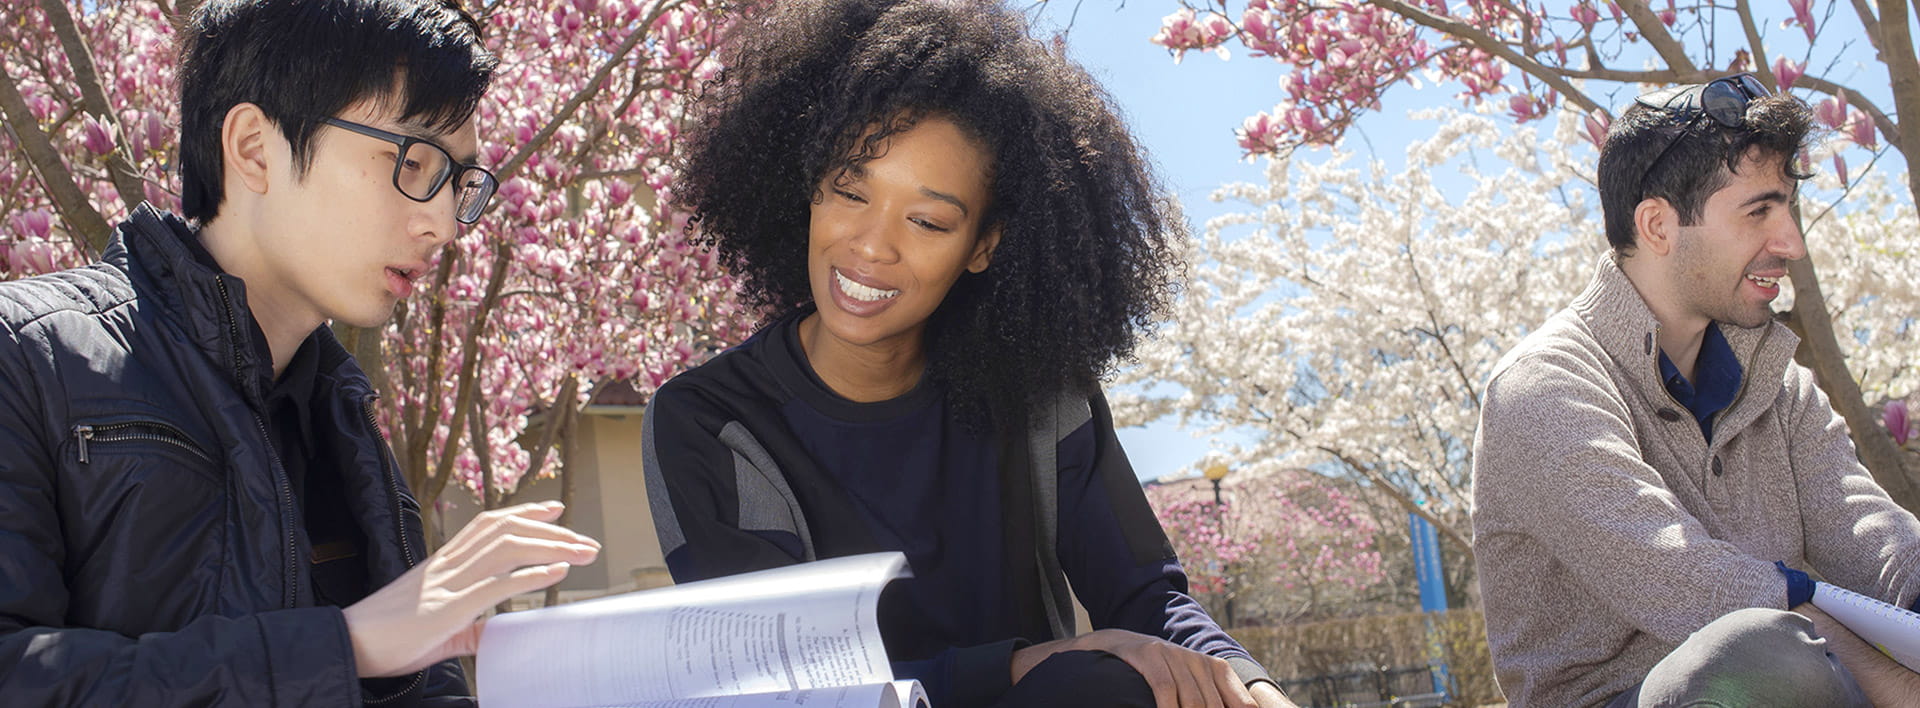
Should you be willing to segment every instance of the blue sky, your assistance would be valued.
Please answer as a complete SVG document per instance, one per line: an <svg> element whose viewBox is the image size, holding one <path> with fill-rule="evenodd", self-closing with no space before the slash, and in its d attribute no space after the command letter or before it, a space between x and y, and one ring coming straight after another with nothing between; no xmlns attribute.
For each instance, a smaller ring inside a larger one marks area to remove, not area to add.
<svg viewBox="0 0 1920 708"><path fill-rule="evenodd" d="M1057 32L1073 19L1065 37L1070 53L1108 89L1157 165L1168 188L1181 200L1196 234L1207 220L1234 210L1233 205L1213 203L1207 196L1224 183L1263 181L1264 165L1243 161L1232 132L1246 116L1271 108L1281 94L1277 83L1285 68L1270 59L1250 57L1235 44L1233 57L1225 62L1210 54L1191 53L1177 66L1165 50L1148 42L1164 16L1178 8L1175 0L1053 0L1039 12L1036 34L1044 37ZM1444 85L1416 91L1401 86L1388 93L1383 110L1360 119L1347 139L1347 149L1377 157L1392 169L1404 165L1405 148L1410 142L1430 136L1433 125L1406 119L1409 110L1437 106L1459 106L1456 86ZM1204 455L1211 443L1166 418L1147 426L1119 430L1119 435L1138 476L1145 480L1178 472ZM1847 48L1836 56L1820 60L1822 73L1863 90L1881 106L1890 106L1890 89L1874 85L1876 76L1884 83L1884 68L1877 65L1856 19L1841 11L1822 24L1821 46ZM1798 28L1780 28L1775 21L1762 29L1770 47L1789 52L1805 52L1806 44ZM1893 153L1880 166L1897 174L1904 168ZM1621 103L1629 99L1624 95L1595 98Z"/></svg>

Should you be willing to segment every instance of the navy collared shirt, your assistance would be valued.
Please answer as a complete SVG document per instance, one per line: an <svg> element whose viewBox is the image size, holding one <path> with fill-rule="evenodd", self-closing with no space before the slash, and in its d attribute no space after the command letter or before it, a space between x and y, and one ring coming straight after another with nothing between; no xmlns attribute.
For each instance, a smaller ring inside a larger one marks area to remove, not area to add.
<svg viewBox="0 0 1920 708"><path fill-rule="evenodd" d="M1690 382L1662 351L1659 358L1662 380L1667 391L1694 415L1707 441L1712 439L1712 416L1730 405L1740 390L1743 370L1716 322L1706 328L1696 363L1697 382Z"/></svg>

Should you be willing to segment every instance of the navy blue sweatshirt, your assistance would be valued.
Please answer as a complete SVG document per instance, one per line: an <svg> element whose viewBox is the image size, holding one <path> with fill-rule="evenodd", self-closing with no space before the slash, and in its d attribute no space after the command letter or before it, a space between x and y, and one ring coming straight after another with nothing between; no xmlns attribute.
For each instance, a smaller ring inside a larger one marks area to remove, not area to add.
<svg viewBox="0 0 1920 708"><path fill-rule="evenodd" d="M1022 503L1003 463L1011 446L971 432L950 414L940 389L927 381L894 400L859 404L833 394L811 370L797 338L797 324L804 312L774 323L743 344L661 386L647 412L644 446L648 490L666 563L677 583L883 549L905 552L915 576L892 583L881 599L878 621L897 677L920 679L936 706L989 705L1009 688L1011 653L1020 646L1053 638L1044 614L1028 516L1007 510ZM1057 558L1095 628L1119 628L1161 638L1229 661L1243 681L1263 680L1267 674L1187 595L1187 581L1117 441L1104 400L1096 391L1086 402L1083 422L1058 441Z"/></svg>

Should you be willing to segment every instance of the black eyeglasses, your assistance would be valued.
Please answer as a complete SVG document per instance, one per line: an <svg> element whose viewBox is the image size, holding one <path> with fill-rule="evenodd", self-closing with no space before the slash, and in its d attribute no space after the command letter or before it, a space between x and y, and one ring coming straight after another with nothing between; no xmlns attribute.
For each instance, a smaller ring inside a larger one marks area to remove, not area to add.
<svg viewBox="0 0 1920 708"><path fill-rule="evenodd" d="M1751 74L1739 73L1701 84L1671 87L1640 96L1635 100L1640 105L1665 112L1683 127L1669 137L1666 144L1644 170L1641 179L1643 195L1645 180L1662 162L1692 125L1702 117L1707 117L1727 128L1742 127L1747 109L1752 102L1773 93Z"/></svg>
<svg viewBox="0 0 1920 708"><path fill-rule="evenodd" d="M395 144L399 149L395 156L393 183L397 190L414 201L429 202L451 181L455 186L456 206L455 217L462 224L474 224L499 186L496 178L483 167L456 162L445 149L427 140L394 133L350 121L330 117L322 120L325 124Z"/></svg>

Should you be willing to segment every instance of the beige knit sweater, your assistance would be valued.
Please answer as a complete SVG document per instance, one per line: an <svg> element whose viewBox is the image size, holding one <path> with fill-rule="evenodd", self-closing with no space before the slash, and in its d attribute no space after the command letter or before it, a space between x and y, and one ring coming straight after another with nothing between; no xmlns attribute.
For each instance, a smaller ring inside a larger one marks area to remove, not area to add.
<svg viewBox="0 0 1920 708"><path fill-rule="evenodd" d="M1705 440L1695 420L1665 390L1659 377L1656 319L1609 255L1586 291L1503 358L1490 378L1474 448L1474 549L1491 649L1500 685L1515 708L1598 705L1640 681L1651 667L1696 630L1729 611L1750 607L1786 608L1786 584L1771 562L1778 560L1835 584L1906 607L1920 594L1920 520L1894 504L1859 465L1844 421L1833 412L1809 371L1791 361L1798 338L1778 322L1753 330L1721 326L1744 370L1741 393L1715 420L1713 442Z"/></svg>

